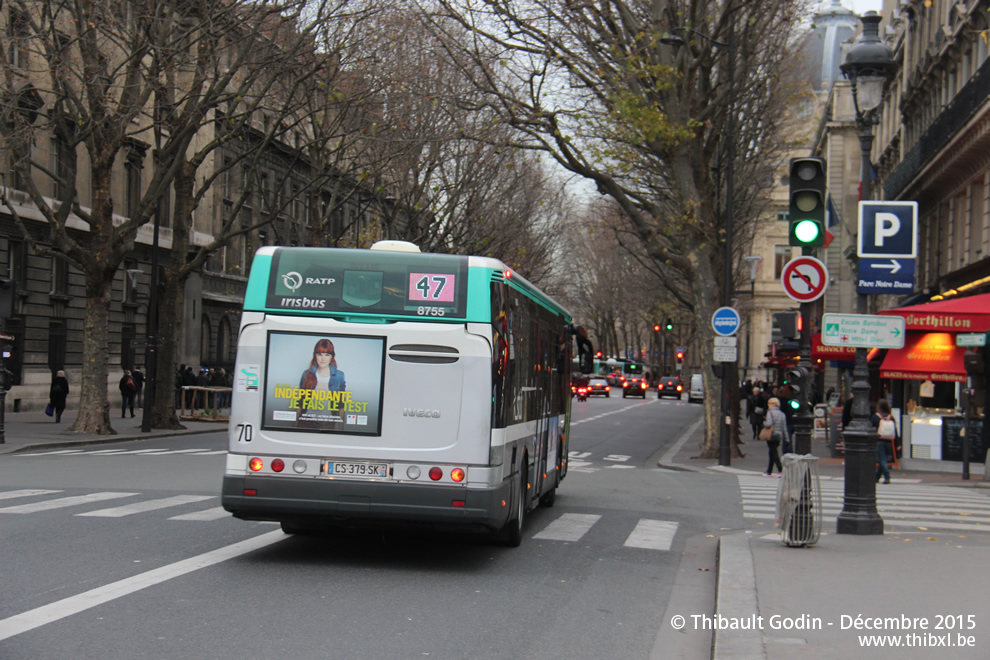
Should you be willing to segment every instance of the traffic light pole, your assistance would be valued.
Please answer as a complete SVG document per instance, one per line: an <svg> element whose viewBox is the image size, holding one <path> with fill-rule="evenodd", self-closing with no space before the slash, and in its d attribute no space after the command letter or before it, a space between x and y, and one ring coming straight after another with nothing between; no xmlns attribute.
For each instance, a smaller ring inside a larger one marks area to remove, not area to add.
<svg viewBox="0 0 990 660"><path fill-rule="evenodd" d="M798 399L800 405L794 417L794 451L799 455L812 454L812 438L814 418L810 408L810 393L812 377L811 344L811 337L812 331L810 319L814 303L800 303L800 311L802 322L800 337L798 366L802 368L802 378L799 384ZM817 256L809 253L817 252L817 250L804 248L803 252L805 256Z"/></svg>

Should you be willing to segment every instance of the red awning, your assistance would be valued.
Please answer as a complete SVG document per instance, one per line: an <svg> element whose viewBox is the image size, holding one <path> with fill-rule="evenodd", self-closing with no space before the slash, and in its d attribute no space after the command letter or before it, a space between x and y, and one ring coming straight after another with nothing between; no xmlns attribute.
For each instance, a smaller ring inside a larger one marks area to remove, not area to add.
<svg viewBox="0 0 990 660"><path fill-rule="evenodd" d="M990 293L972 296L954 298L947 300L880 311L880 315L899 315L905 318L906 330L966 333L985 332L990 329Z"/></svg>
<svg viewBox="0 0 990 660"><path fill-rule="evenodd" d="M964 361L965 347L955 346L955 334L948 332L932 332L926 333L908 332L903 349L889 349L881 367L880 376L884 378L949 382L965 382L966 376Z"/></svg>

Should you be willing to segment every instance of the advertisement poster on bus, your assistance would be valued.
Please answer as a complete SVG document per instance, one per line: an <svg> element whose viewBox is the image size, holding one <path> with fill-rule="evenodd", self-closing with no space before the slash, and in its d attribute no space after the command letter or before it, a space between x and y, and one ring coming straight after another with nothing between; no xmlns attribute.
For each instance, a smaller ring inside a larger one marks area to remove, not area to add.
<svg viewBox="0 0 990 660"><path fill-rule="evenodd" d="M263 407L263 428L272 429L343 433L362 435L380 435L381 427L384 360L384 337L278 332L269 332Z"/></svg>

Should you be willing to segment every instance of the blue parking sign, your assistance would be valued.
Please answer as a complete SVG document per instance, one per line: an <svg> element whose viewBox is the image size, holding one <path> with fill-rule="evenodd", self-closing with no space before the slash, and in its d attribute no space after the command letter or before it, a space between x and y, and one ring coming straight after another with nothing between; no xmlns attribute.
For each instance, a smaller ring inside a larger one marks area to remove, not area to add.
<svg viewBox="0 0 990 660"><path fill-rule="evenodd" d="M871 258L916 258L918 239L918 203L913 201L862 201L859 205L859 216L857 250L857 256Z"/></svg>

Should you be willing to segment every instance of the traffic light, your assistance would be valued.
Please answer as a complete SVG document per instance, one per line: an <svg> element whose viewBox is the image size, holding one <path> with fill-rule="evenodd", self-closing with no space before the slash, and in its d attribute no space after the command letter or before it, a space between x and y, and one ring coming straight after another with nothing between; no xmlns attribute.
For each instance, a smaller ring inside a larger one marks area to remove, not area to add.
<svg viewBox="0 0 990 660"><path fill-rule="evenodd" d="M684 351L679 349L676 353L676 368L678 372L682 369L682 364L684 357Z"/></svg>
<svg viewBox="0 0 990 660"><path fill-rule="evenodd" d="M668 318L665 325L665 329L670 332L673 328L673 321Z"/></svg>
<svg viewBox="0 0 990 660"><path fill-rule="evenodd" d="M795 366L785 371L785 384L790 388L791 396L788 400L787 404L794 410L799 410L801 406L803 397L807 386L809 373L807 369L801 366Z"/></svg>
<svg viewBox="0 0 990 660"><path fill-rule="evenodd" d="M660 325L658 324L654 324L653 329L655 333L659 333L660 329Z"/></svg>
<svg viewBox="0 0 990 660"><path fill-rule="evenodd" d="M774 319L781 332L781 336L785 339L797 339L800 335L800 331L799 324L800 316L798 312L794 311L783 311L774 313Z"/></svg>
<svg viewBox="0 0 990 660"><path fill-rule="evenodd" d="M824 159L815 157L793 158L790 162L789 187L789 245L801 247L820 247L825 244L826 226L826 163Z"/></svg>

